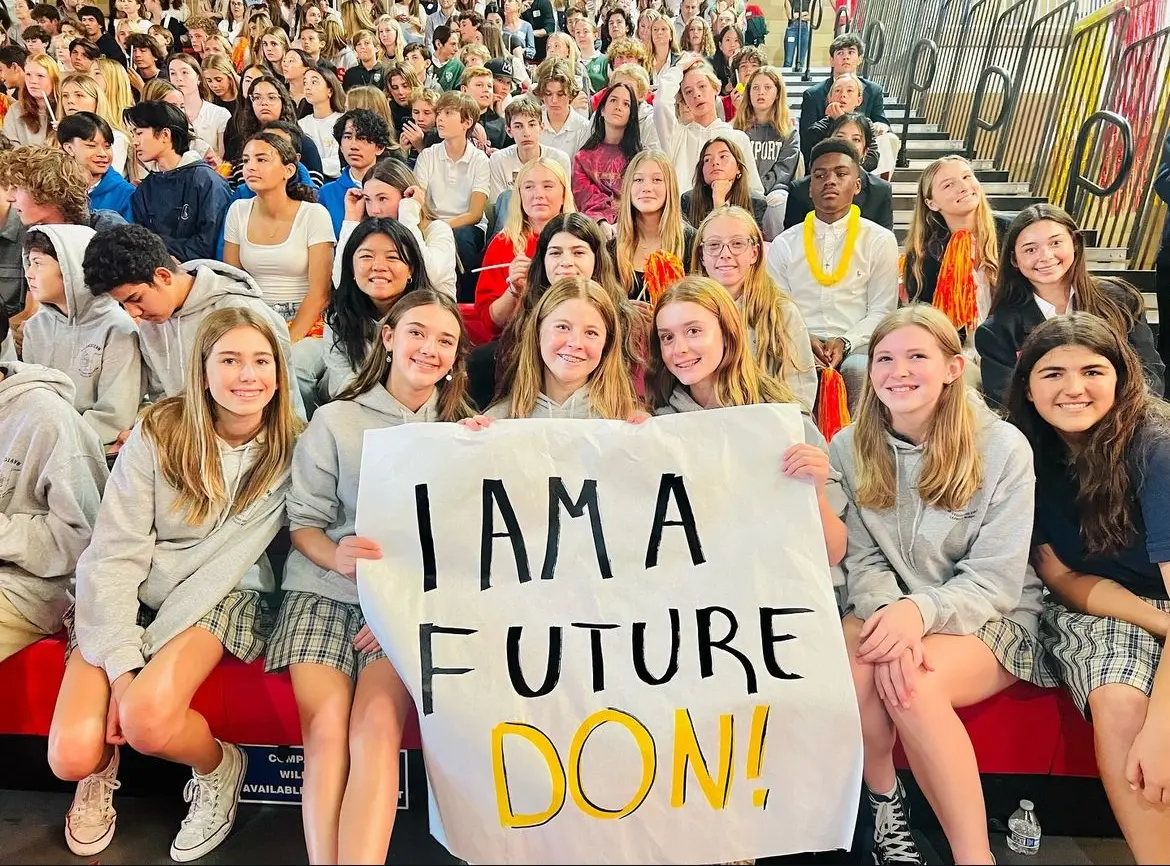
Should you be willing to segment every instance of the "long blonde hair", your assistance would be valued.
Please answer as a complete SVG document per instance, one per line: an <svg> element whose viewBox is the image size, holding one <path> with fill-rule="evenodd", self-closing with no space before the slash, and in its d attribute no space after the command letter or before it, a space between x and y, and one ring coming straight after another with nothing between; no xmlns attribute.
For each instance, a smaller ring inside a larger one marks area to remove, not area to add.
<svg viewBox="0 0 1170 866"><path fill-rule="evenodd" d="M475 412L466 398L468 376L465 363L471 348L465 326L457 305L448 294L431 289L418 289L407 292L397 299L375 330L376 336L371 344L364 361L354 378L335 399L339 401L352 400L375 388L387 386L393 362L383 343L384 329L394 330L408 311L423 306L435 305L450 313L457 321L460 329L455 361L448 375L436 383L438 420L452 422L471 417Z"/></svg>
<svg viewBox="0 0 1170 866"><path fill-rule="evenodd" d="M87 73L72 73L64 78L60 86L61 91L66 85L73 84L79 88L90 98L94 100L95 106L95 113L109 124L113 130L128 135L128 130L124 127L122 117L111 110L105 91L99 86L97 80Z"/></svg>
<svg viewBox="0 0 1170 866"><path fill-rule="evenodd" d="M542 156L525 164L517 174L512 186L513 192L510 198L506 217L499 233L509 240L515 250L521 251L526 249L528 235L533 234L528 216L523 209L521 190L523 183L537 167L542 167L550 171L561 184L563 192L563 204L560 213L571 213L577 210L568 177L560 164L549 157Z"/></svg>
<svg viewBox="0 0 1170 866"><path fill-rule="evenodd" d="M117 118L118 124L114 128L126 131L122 120L124 111L134 105L135 101L129 77L125 68L110 58L102 57L95 61L101 72L105 100L112 115ZM110 119L106 118L109 123L114 124Z"/></svg>
<svg viewBox="0 0 1170 866"><path fill-rule="evenodd" d="M634 284L634 271L633 260L638 241L635 209L633 204L632 191L634 177L645 162L652 162L658 166L664 176L666 185L666 199L659 221L659 236L662 250L676 255L685 266L685 234L681 208L681 201L675 170L669 156L661 150L652 149L639 152L630 162L626 169L617 209L618 220L615 245L618 276L622 286L629 292Z"/></svg>
<svg viewBox="0 0 1170 866"><path fill-rule="evenodd" d="M923 289L924 278L923 261L932 253L941 259L945 248L929 249L951 235L942 214L929 208L934 177L945 164L959 164L971 168L969 160L957 155L946 155L932 162L921 175L905 244L904 274L911 275L919 293ZM999 253L996 226L986 193L980 188L978 204L974 214L975 227L972 239L972 248L975 258L975 268L983 271L991 286L995 286L999 272Z"/></svg>
<svg viewBox="0 0 1170 866"><path fill-rule="evenodd" d="M764 76L771 80L777 89L777 96L768 122L779 135L787 136L792 132L793 124L788 105L788 97L785 83L782 74L775 68L768 65L759 68L749 76L744 88L744 100L741 109L737 111L733 120L734 128L745 131L749 130L756 123L754 107L751 105L750 98L751 85L758 76Z"/></svg>
<svg viewBox="0 0 1170 866"><path fill-rule="evenodd" d="M29 56L24 64L37 63L48 75L49 86L44 96L46 107L46 122L50 116L59 117L60 67L54 59L43 53ZM41 133L41 108L37 101L29 92L27 87L22 87L19 99L21 110L20 119L29 131L35 134ZM52 128L43 131L48 135L52 133Z"/></svg>
<svg viewBox="0 0 1170 866"><path fill-rule="evenodd" d="M705 264L702 259L702 243L711 224L715 219L728 218L738 222L757 250L756 261L748 267L738 302L742 306L745 323L754 334L754 357L761 370L788 383L798 374L810 371L798 365L795 359L795 350L790 344L785 326L786 307L794 303L779 287L768 273L764 259L764 243L760 228L752 215L744 209L732 206L714 210L703 220L697 231L693 247L692 272L705 273Z"/></svg>
<svg viewBox="0 0 1170 866"><path fill-rule="evenodd" d="M933 412L924 441L925 457L915 492L925 504L951 511L963 508L977 492L983 480L983 461L977 440L977 403L967 395L964 379L961 375L949 384L945 384ZM894 458L889 442L890 414L866 376L856 419L853 446L855 462L859 469L857 501L860 506L876 509L890 509L896 504L898 492ZM869 344L868 363L872 365L875 352L885 338L903 327L919 327L933 337L943 355L949 358L961 355L959 334L944 313L927 304L912 304L889 313L875 328Z"/></svg>
<svg viewBox="0 0 1170 866"><path fill-rule="evenodd" d="M359 31L365 30L373 34L377 33L374 20L365 9L359 0L344 0L340 5L340 15L346 40L350 43L356 37ZM375 46L379 46L375 34L374 39Z"/></svg>
<svg viewBox="0 0 1170 866"><path fill-rule="evenodd" d="M665 291L654 307L650 341L650 361L646 377L647 393L655 409L666 406L678 382L664 362L657 332L657 315L670 304L686 302L695 303L715 315L719 323L724 345L723 357L714 374L714 395L720 408L765 403L798 403L797 399L786 383L767 374L756 362L749 349L749 339L742 316L727 290L713 279L703 276L688 276Z"/></svg>
<svg viewBox="0 0 1170 866"><path fill-rule="evenodd" d="M600 313L606 328L606 338L599 365L590 376L587 386L589 407L594 414L610 420L627 420L636 409L638 404L623 351L625 338L621 319L612 294L595 281L578 278L565 278L553 283L537 303L531 315L526 317L519 338L515 373L511 393L504 396L502 401L510 405L509 418L529 418L543 389L545 368L540 349L540 328L545 319L562 303L575 299L586 301Z"/></svg>
<svg viewBox="0 0 1170 866"><path fill-rule="evenodd" d="M274 330L267 320L248 308L232 307L211 312L200 324L186 373L183 393L154 404L142 414L142 431L155 445L162 477L178 494L175 505L189 525L198 527L230 503L230 515L239 514L267 494L289 469L295 440L301 425L291 409L289 369ZM232 501L226 491L215 426L218 408L208 387L206 365L214 345L232 330L249 327L261 334L269 345L276 367L276 392L263 411L261 427L255 441L261 444L258 458Z"/></svg>

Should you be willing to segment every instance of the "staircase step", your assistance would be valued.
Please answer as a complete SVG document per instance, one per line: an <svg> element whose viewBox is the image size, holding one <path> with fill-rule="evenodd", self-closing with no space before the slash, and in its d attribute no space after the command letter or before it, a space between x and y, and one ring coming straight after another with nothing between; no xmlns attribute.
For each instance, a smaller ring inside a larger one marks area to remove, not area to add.
<svg viewBox="0 0 1170 866"><path fill-rule="evenodd" d="M1029 206L1047 201L1043 198L1025 195L1014 195L1000 196L992 194L988 196L992 210L1012 215ZM899 213L909 214L913 208L915 200L915 195L901 195L895 194L893 198L893 206L895 217L897 223Z"/></svg>
<svg viewBox="0 0 1170 866"><path fill-rule="evenodd" d="M1014 196L1021 195L1026 196L1030 194L1030 184L1023 182L991 182L980 179L983 192L989 196ZM918 181L911 182L895 180L892 185L894 195L904 195L915 196L917 193Z"/></svg>
<svg viewBox="0 0 1170 866"><path fill-rule="evenodd" d="M922 173L922 169L896 169L893 175L893 184L907 183L912 185L911 191L916 190L918 181ZM1006 171L988 170L977 170L975 173L977 178L985 187L990 184L1007 182L1010 174Z"/></svg>
<svg viewBox="0 0 1170 866"><path fill-rule="evenodd" d="M1121 267L1113 269L1104 269L1090 268L1093 275L1098 278L1109 277L1127 282L1142 292L1146 302L1147 309L1157 309L1157 299L1154 293L1156 289L1156 270L1132 270Z"/></svg>
<svg viewBox="0 0 1170 866"><path fill-rule="evenodd" d="M941 153L927 157L915 156L911 147L909 162L909 166L907 170L915 172L920 172L931 165ZM974 169L978 172L984 171L992 169L992 161L988 159L971 160Z"/></svg>
<svg viewBox="0 0 1170 866"><path fill-rule="evenodd" d="M1092 263L1111 264L1116 267L1116 263L1123 263L1128 262L1129 258L1128 249L1120 247L1086 247L1085 252L1086 261Z"/></svg>
<svg viewBox="0 0 1170 866"><path fill-rule="evenodd" d="M939 155L950 153L965 153L965 142L957 139L941 139L937 140L914 142L909 151L913 154L922 154L927 153Z"/></svg>

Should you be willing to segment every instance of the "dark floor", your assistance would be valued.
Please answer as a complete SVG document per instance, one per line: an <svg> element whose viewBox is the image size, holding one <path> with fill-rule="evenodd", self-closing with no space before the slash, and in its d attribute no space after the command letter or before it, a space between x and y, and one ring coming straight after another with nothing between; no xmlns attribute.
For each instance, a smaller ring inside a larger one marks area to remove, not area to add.
<svg viewBox="0 0 1170 866"><path fill-rule="evenodd" d="M0 864L81 864L88 860L70 855L63 840L63 816L71 800L68 793L0 791ZM226 843L202 860L201 864L306 864L299 810L295 807L242 804L234 833ZM169 843L184 813L185 804L177 796L165 798L117 797L119 821L117 835L110 847L90 864L167 864ZM993 836L993 848L1000 864L1130 864L1134 862L1122 840L1044 836L1039 856L1031 858L1014 855L1007 849L1003 836ZM425 802L416 802L413 809L400 811L388 863L444 864L457 862L428 835ZM843 854L818 856L821 862L847 863L860 861ZM810 862L811 858L789 858L795 862ZM943 862L936 854L929 862Z"/></svg>

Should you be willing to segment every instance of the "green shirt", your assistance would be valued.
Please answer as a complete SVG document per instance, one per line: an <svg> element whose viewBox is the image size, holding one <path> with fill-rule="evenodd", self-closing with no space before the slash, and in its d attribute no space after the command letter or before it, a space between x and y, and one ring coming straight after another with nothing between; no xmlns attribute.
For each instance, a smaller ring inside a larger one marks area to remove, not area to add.
<svg viewBox="0 0 1170 866"><path fill-rule="evenodd" d="M600 53L586 64L586 70L595 93L604 90L608 85L608 59L605 53Z"/></svg>
<svg viewBox="0 0 1170 866"><path fill-rule="evenodd" d="M444 91L451 91L458 87L464 71L464 65L456 58L451 58L441 69L438 75L438 81L440 88Z"/></svg>

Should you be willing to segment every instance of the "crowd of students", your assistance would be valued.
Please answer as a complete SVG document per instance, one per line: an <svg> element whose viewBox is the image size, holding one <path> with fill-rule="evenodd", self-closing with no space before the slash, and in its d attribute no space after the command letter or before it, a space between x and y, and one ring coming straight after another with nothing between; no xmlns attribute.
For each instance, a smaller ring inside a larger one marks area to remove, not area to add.
<svg viewBox="0 0 1170 866"><path fill-rule="evenodd" d="M795 403L805 414L805 441L780 454L778 472L815 487L829 563L841 566L840 607L861 713L876 862L920 862L891 753L897 736L959 862L992 862L975 754L956 712L1021 680L1066 687L1095 725L1098 766L1116 816L1139 863L1170 860L1170 667L1161 654L1170 623L1170 536L1162 472L1169 472L1170 415L1161 399L1165 374L1137 291L1090 275L1076 222L1057 207L1036 204L1010 219L995 216L969 162L946 156L924 170L901 257L879 153L890 146L881 90L856 74L865 49L852 33L832 43L832 79L806 92L799 124L789 116L783 76L745 41L734 4L682 2L678 19L654 1L586 10L538 1L477 9L442 0L434 11L345 0L338 15L317 3L226 4L221 20L119 0L117 24L102 36L96 8L63 6L111 63L70 42L68 78L48 54L0 47L5 85L18 91L3 123L14 136L0 156L0 468L0 660L65 625L70 651L48 745L53 772L79 785L65 824L70 850L92 857L113 838L120 745L190 766L189 809L170 852L180 862L206 855L230 833L247 761L241 749L215 739L190 700L225 653L290 672L304 736L303 816L310 862L383 862L392 833L408 693L363 620L354 581L357 561L381 552L354 532L363 431L417 421L485 427L502 418L589 418L652 424L654 415L762 403ZM827 440L815 422L832 370L839 371L855 422ZM264 551L287 522L293 545L282 575L274 575ZM187 50L168 55L159 27ZM281 589L272 633L261 623ZM701 29L706 47L675 41Z"/></svg>

